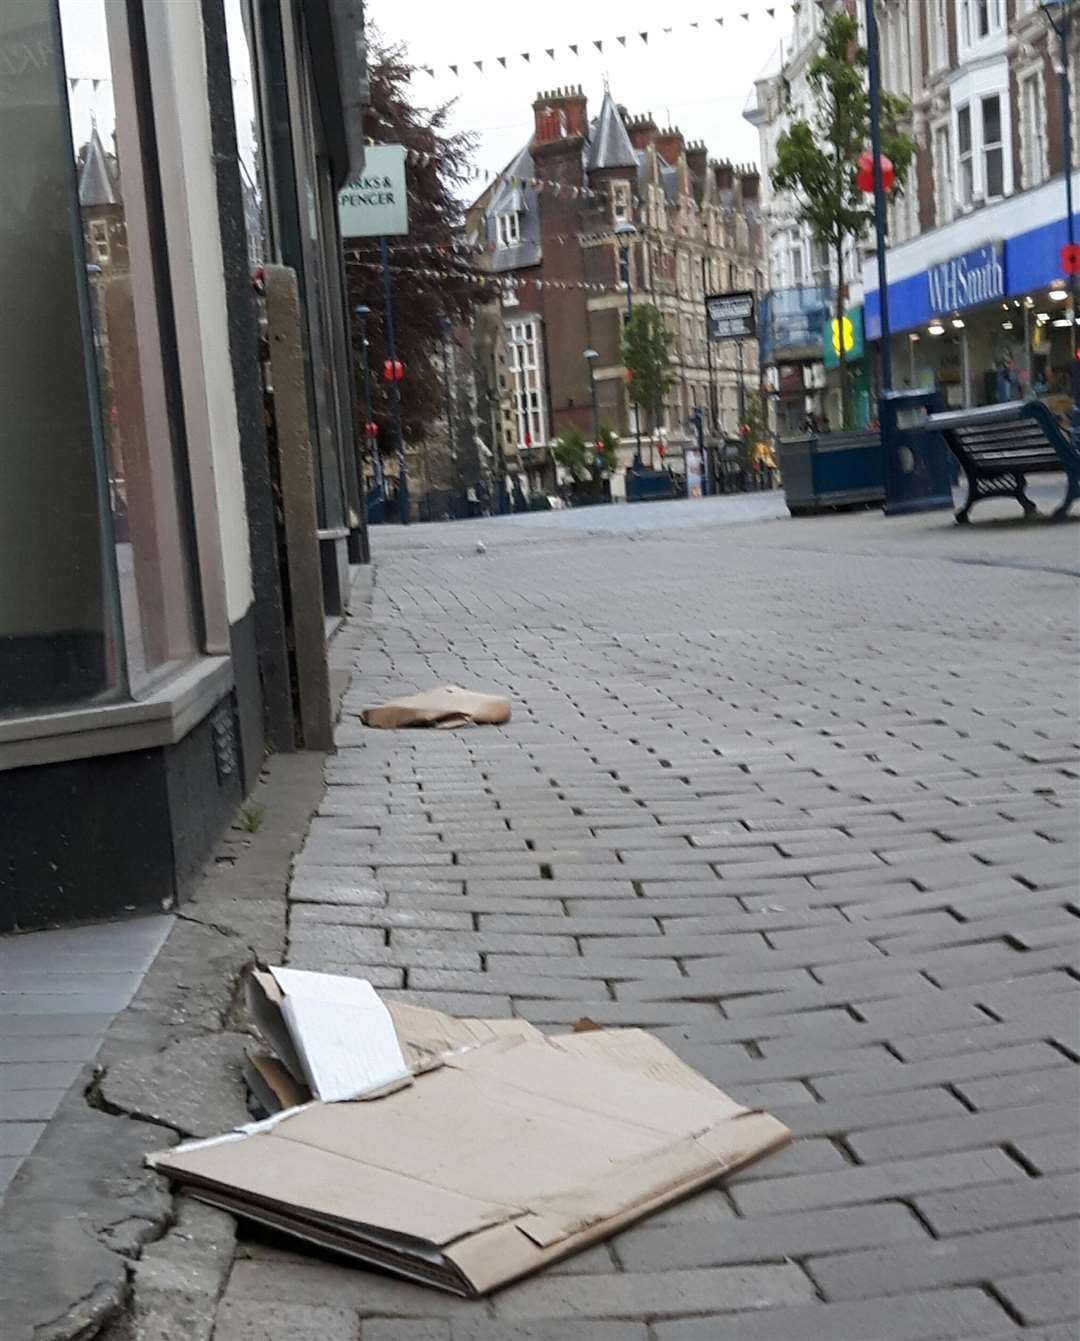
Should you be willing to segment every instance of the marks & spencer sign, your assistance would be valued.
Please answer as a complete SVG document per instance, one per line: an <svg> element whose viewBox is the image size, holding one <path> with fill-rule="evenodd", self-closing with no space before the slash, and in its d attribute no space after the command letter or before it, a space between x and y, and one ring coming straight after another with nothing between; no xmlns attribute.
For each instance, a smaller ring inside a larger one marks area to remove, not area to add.
<svg viewBox="0 0 1080 1341"><path fill-rule="evenodd" d="M1006 294L1004 255L1001 241L996 241L950 259L928 268L929 310L932 315L947 315L953 312L1002 300Z"/></svg>
<svg viewBox="0 0 1080 1341"><path fill-rule="evenodd" d="M346 239L362 237L396 236L408 233L407 201L405 182L405 151L402 145L367 146L365 153L365 166L359 178L343 186L338 195L341 236Z"/></svg>

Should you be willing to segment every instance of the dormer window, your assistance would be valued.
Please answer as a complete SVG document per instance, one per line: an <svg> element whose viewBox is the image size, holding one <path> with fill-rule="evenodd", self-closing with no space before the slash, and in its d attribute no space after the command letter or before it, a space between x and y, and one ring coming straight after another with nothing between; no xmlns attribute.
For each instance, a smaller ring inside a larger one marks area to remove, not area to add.
<svg viewBox="0 0 1080 1341"><path fill-rule="evenodd" d="M496 215L497 237L497 244L500 249L506 249L517 246L521 241L520 226L520 213L516 211L508 211Z"/></svg>

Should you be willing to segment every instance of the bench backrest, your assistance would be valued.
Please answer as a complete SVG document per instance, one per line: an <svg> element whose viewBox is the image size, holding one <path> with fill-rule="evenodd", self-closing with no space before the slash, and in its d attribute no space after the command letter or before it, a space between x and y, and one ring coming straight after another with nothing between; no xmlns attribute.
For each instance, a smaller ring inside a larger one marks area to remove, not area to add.
<svg viewBox="0 0 1080 1341"><path fill-rule="evenodd" d="M1059 446L1061 435L1045 407L1032 402L1012 402L971 410L951 411L927 417L925 427L941 432L952 449L961 458L966 457L974 467L1006 468L1011 464L1055 463L1061 459Z"/></svg>

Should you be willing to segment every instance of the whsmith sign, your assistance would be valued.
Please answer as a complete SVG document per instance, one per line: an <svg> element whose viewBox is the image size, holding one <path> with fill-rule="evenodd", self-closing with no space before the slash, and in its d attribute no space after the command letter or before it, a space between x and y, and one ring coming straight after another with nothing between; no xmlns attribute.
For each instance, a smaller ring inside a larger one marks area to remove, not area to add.
<svg viewBox="0 0 1080 1341"><path fill-rule="evenodd" d="M365 153L365 165L362 175L354 182L346 184L338 193L340 229L343 238L400 236L408 233L407 199L405 181L405 149L402 145L367 146Z"/></svg>
<svg viewBox="0 0 1080 1341"><path fill-rule="evenodd" d="M953 312L1002 300L1006 294L1004 256L1001 241L996 241L928 268L929 310L932 315L947 315Z"/></svg>

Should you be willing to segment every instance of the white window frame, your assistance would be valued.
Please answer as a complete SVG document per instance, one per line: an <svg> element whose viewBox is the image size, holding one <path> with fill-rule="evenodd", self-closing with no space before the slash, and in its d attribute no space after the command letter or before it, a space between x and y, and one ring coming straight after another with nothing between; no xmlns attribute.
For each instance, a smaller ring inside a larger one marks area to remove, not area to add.
<svg viewBox="0 0 1080 1341"><path fill-rule="evenodd" d="M1005 138L1007 120L1004 96L1000 91L981 95L979 102L979 128L981 144L980 156L982 171L983 196L986 201L1003 199L1009 192L1006 183L1006 159L1007 149ZM986 128L986 112L987 104L996 101L998 109L998 138L992 141L987 139ZM1000 154L1001 166L1000 170L1001 190L991 194L989 163L991 153Z"/></svg>
<svg viewBox="0 0 1080 1341"><path fill-rule="evenodd" d="M1020 120L1020 164L1022 189L1029 189L1045 182L1049 176L1046 116L1046 93L1043 72L1037 65L1028 70L1018 72L1018 108Z"/></svg>
<svg viewBox="0 0 1080 1341"><path fill-rule="evenodd" d="M953 128L948 120L940 120L931 126L931 157L934 191L934 224L939 227L952 221L955 215L956 201L953 150L954 139Z"/></svg>
<svg viewBox="0 0 1080 1341"><path fill-rule="evenodd" d="M1003 55L999 60L978 64L959 73L951 82L953 152L955 168L955 198L960 212L967 212L991 199L995 200L1008 197L1013 193L1016 167L1013 161L1012 130L1013 109L1010 94L1010 73L1007 59ZM984 100L998 97L1001 117L1002 193L988 198L986 174L986 145L984 141ZM972 201L966 202L964 190L964 164L967 157L961 155L959 127L961 115L965 107L969 109L971 126L972 186Z"/></svg>
<svg viewBox="0 0 1080 1341"><path fill-rule="evenodd" d="M503 251L519 245L521 240L520 223L520 213L516 211L504 211L496 214L497 248Z"/></svg>
<svg viewBox="0 0 1080 1341"><path fill-rule="evenodd" d="M1006 6L1005 0L955 0L958 59L961 64L972 58L979 57L998 51L1004 52L1007 41Z"/></svg>
<svg viewBox="0 0 1080 1341"><path fill-rule="evenodd" d="M546 444L548 436L541 319L536 315L524 315L506 324L507 359L512 385L511 399L519 449L526 448L526 434L534 447Z"/></svg>
<svg viewBox="0 0 1080 1341"><path fill-rule="evenodd" d="M615 182L612 187L612 219L615 224L631 221L631 198L629 184L621 182Z"/></svg>
<svg viewBox="0 0 1080 1341"><path fill-rule="evenodd" d="M946 5L947 0L930 0L927 13L927 20L929 28L929 72L937 72L947 68L949 58L948 29Z"/></svg>

